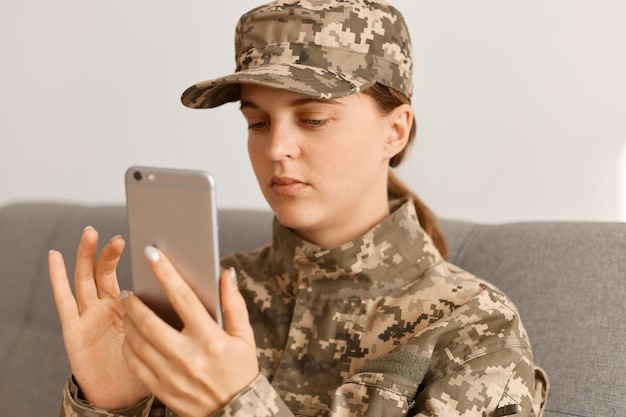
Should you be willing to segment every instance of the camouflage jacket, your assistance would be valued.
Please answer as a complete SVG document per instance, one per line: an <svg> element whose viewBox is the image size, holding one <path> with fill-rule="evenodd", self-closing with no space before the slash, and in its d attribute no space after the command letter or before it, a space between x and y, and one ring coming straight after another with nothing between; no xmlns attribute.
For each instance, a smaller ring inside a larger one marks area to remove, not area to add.
<svg viewBox="0 0 626 417"><path fill-rule="evenodd" d="M223 267L236 267L241 291L247 301L256 338L260 372L256 380L215 415L227 417L272 416L502 416L538 416L545 400L545 387L537 383L530 344L516 309L509 299L492 285L444 261L418 223L413 203L398 201L392 203L392 214L360 238L338 248L327 250L304 241L275 221L273 243L251 253L231 255L223 259ZM70 380L65 390L61 416L170 416L164 406L150 399L122 413L98 412L77 398L77 390Z"/></svg>

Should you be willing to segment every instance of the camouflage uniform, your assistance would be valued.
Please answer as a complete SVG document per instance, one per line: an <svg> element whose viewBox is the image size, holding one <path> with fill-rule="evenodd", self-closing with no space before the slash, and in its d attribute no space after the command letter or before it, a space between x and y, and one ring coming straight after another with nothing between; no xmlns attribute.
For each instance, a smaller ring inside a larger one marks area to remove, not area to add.
<svg viewBox="0 0 626 417"><path fill-rule="evenodd" d="M248 305L257 345L261 374L216 415L227 417L278 416L487 416L538 416L545 397L545 379L537 378L529 342L516 310L508 298L491 285L444 261L418 222L412 203L394 202L391 215L359 239L328 251L298 238L292 232L275 222L273 243L252 253L231 255L223 260L223 267L235 267L240 280L239 285ZM237 67L233 74L195 84L182 93L182 104L192 108L209 108L240 99L240 86L245 83L263 85L317 98L337 98L357 93L379 83L395 90L410 99L412 92L413 54L409 34L401 13L382 0L284 0L265 4L243 15L237 25L235 41ZM78 390L71 378L64 392L61 416L169 416L165 407L151 397L129 410L114 414L98 411L79 399Z"/></svg>
<svg viewBox="0 0 626 417"><path fill-rule="evenodd" d="M360 238L334 249L326 250L301 239L275 221L273 243L249 254L233 254L223 259L223 267L236 267L241 291L247 302L256 339L261 375L215 415L228 417L275 416L468 416L538 416L545 398L545 390L537 383L530 344L516 309L508 298L490 284L444 261L419 224L412 202L393 201L391 215ZM76 401L76 388L70 383L65 393L61 416L167 416L162 406L149 407L151 399L124 413L115 414L99 413Z"/></svg>

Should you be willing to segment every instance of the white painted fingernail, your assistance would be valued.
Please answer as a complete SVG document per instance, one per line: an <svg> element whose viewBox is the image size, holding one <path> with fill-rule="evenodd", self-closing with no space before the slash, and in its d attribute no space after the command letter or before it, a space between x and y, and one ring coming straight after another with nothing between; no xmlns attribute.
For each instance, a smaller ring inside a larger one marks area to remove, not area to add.
<svg viewBox="0 0 626 417"><path fill-rule="evenodd" d="M122 302L123 301L130 295L129 291L123 290L119 293L119 298Z"/></svg>
<svg viewBox="0 0 626 417"><path fill-rule="evenodd" d="M160 255L157 249L153 246L146 246L145 250L144 251L145 256L153 263L159 261L160 257Z"/></svg>
<svg viewBox="0 0 626 417"><path fill-rule="evenodd" d="M230 272L232 283L235 289L238 289L238 280L236 271L234 267L230 267Z"/></svg>
<svg viewBox="0 0 626 417"><path fill-rule="evenodd" d="M110 243L119 238L121 238L121 235L116 235L112 237L109 241L109 243Z"/></svg>

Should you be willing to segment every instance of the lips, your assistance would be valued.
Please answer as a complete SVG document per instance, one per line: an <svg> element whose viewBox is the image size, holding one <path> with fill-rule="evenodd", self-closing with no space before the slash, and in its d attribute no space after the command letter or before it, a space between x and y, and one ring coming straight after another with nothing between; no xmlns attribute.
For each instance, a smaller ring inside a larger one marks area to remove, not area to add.
<svg viewBox="0 0 626 417"><path fill-rule="evenodd" d="M293 178L281 176L273 176L270 182L270 186L275 195L282 196L294 196L298 194L308 187L308 184L299 180Z"/></svg>

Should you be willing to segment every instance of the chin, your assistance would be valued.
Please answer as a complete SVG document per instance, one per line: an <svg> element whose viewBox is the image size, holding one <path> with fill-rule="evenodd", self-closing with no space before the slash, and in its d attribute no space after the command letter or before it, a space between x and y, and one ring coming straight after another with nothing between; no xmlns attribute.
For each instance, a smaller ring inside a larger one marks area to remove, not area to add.
<svg viewBox="0 0 626 417"><path fill-rule="evenodd" d="M286 227L292 229L300 229L306 226L310 219L305 218L308 217L302 213L296 213L290 210L274 210L276 217L281 224Z"/></svg>
<svg viewBox="0 0 626 417"><path fill-rule="evenodd" d="M319 211L312 207L312 205L303 202L295 201L288 201L283 200L279 201L274 201L270 202L270 205L279 222L284 226L288 228L297 230L310 228L312 226Z"/></svg>

